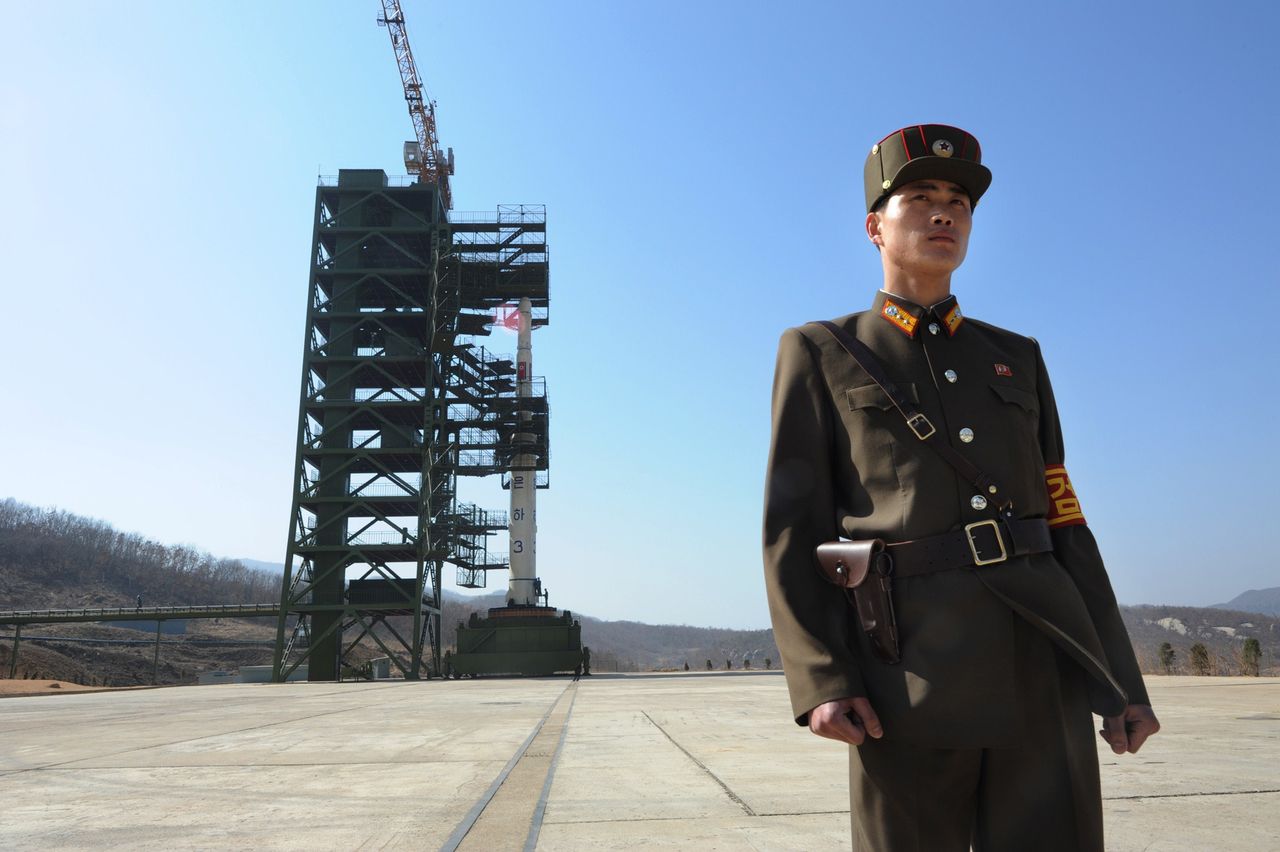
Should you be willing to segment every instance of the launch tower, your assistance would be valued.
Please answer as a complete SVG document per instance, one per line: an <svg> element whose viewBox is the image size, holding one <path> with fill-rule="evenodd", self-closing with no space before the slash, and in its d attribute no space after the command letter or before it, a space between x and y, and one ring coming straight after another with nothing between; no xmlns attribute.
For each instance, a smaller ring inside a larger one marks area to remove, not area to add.
<svg viewBox="0 0 1280 852"><path fill-rule="evenodd" d="M357 644L367 637L410 679L443 671L440 632L441 574L445 561L456 565L458 585L483 588L488 571L507 568L506 556L489 551L489 536L508 528L508 514L456 501L457 476L510 475L517 449L535 488L548 485L548 414L544 381L529 375L525 395L517 396L516 363L479 345L501 305L528 300L531 327L547 324L549 304L545 209L539 205L502 205L494 215L449 213L436 186L413 177L391 178L380 170L342 170L336 179L323 178L317 189L301 387L293 501L274 667L277 681L306 663L310 680L339 680Z"/></svg>
<svg viewBox="0 0 1280 852"><path fill-rule="evenodd" d="M281 682L305 663L310 681L341 680L360 646L376 645L408 680L443 672L441 640L441 575L445 561L456 565L458 586L484 588L488 571L508 568L506 557L489 552L488 537L504 529L533 530L533 492L548 485L548 412L544 381L532 375L529 340L533 328L547 323L549 299L545 209L540 205L499 205L496 216L452 212L453 150L440 147L434 108L416 68L399 0L381 0L379 24L387 28L416 138L404 144L405 178L389 178L382 170L347 170L319 182L316 195L292 505L273 672ZM457 502L456 477L503 475L518 517ZM504 306L520 305L522 366L477 344ZM541 588L532 570L532 533L511 584L524 607L532 606ZM564 642L578 626L564 613Z"/></svg>

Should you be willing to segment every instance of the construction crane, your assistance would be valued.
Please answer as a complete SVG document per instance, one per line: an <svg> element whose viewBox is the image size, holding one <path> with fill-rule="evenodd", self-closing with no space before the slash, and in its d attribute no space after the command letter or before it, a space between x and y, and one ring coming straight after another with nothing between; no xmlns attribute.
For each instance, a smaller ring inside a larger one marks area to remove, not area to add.
<svg viewBox="0 0 1280 852"><path fill-rule="evenodd" d="M449 178L454 172L454 157L452 147L445 152L441 147L437 135L435 113L436 103L424 98L424 87L418 74L409 43L400 0L381 0L383 14L377 23L388 28L410 115L417 137L416 141L407 141L404 146L404 159L406 170L411 174L416 174L424 181L437 185L446 209L453 209Z"/></svg>

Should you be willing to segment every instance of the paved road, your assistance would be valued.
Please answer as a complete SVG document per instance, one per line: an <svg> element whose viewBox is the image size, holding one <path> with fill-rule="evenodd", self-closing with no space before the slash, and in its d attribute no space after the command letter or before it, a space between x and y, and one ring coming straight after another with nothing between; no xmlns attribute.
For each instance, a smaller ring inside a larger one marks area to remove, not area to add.
<svg viewBox="0 0 1280 852"><path fill-rule="evenodd" d="M246 684L0 699L0 849L93 848L596 849L805 850L848 847L846 757L841 746L814 738L790 723L784 683L777 672L596 676L575 685L559 679L352 684ZM1137 756L1119 759L1100 748L1110 850L1280 850L1280 679L1153 677L1150 684L1165 730Z"/></svg>

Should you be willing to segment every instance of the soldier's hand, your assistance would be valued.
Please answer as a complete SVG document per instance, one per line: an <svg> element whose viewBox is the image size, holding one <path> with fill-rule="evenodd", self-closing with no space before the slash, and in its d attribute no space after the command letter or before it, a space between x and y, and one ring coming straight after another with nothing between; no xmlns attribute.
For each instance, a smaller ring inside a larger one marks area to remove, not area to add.
<svg viewBox="0 0 1280 852"><path fill-rule="evenodd" d="M882 726L868 699L859 697L830 701L813 708L809 713L809 729L816 735L845 742L856 746L862 744L867 735L877 739L883 736Z"/></svg>
<svg viewBox="0 0 1280 852"><path fill-rule="evenodd" d="M1141 704L1130 704L1125 709L1124 714L1105 718L1103 728L1099 732L1102 739L1109 744L1115 754L1136 753L1148 737L1160 731L1160 724L1150 706Z"/></svg>

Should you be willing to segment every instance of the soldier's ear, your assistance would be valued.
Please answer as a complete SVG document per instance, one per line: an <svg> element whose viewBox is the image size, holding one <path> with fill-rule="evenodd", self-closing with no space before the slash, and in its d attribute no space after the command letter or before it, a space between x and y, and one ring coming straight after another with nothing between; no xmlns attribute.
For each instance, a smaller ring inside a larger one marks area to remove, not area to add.
<svg viewBox="0 0 1280 852"><path fill-rule="evenodd" d="M876 210L867 214L865 225L867 235L870 241L879 249L883 246L883 239L880 232L880 215Z"/></svg>

